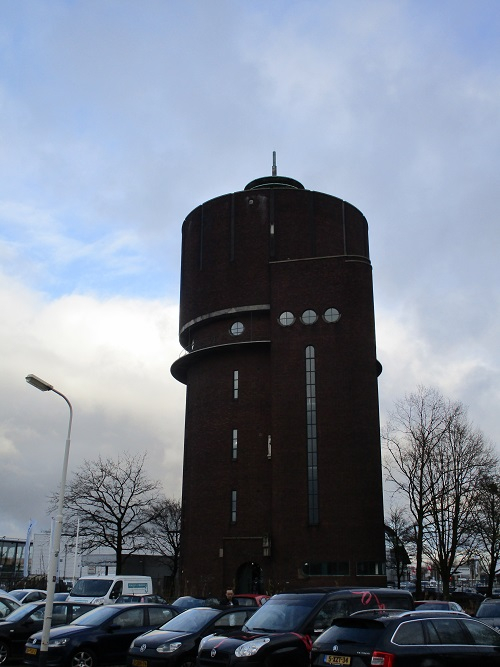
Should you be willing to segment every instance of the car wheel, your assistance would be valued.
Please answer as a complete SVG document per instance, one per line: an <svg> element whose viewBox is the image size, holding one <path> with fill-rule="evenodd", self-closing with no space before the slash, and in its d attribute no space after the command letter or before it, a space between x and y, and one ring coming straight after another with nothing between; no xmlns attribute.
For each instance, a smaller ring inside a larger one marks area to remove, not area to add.
<svg viewBox="0 0 500 667"><path fill-rule="evenodd" d="M9 658L9 648L8 644L4 641L0 639L0 665L4 664Z"/></svg>
<svg viewBox="0 0 500 667"><path fill-rule="evenodd" d="M69 667L96 667L97 663L96 657L90 650L86 649L80 649L73 654L69 663Z"/></svg>

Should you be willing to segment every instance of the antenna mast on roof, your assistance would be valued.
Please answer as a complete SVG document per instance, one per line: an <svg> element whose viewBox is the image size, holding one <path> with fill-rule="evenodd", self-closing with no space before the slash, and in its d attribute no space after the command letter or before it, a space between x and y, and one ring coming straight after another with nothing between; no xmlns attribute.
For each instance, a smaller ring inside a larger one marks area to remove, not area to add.
<svg viewBox="0 0 500 667"><path fill-rule="evenodd" d="M276 151L273 151L273 161L272 172L272 176L276 176L277 175L276 156Z"/></svg>

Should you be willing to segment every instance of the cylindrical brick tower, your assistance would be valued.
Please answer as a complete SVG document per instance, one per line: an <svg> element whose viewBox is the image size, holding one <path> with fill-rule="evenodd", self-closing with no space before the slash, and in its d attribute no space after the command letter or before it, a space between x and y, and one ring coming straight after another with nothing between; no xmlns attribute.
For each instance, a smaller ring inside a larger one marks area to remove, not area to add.
<svg viewBox="0 0 500 667"><path fill-rule="evenodd" d="M293 179L274 175L253 181L242 191L209 200L190 213L183 224L180 313L180 341L186 352L172 366L172 375L187 386L182 504L181 581L183 594L218 596L230 585L238 592L276 592L304 586L385 585L385 550L377 377L382 369L376 359L372 269L369 257L367 221L358 209L336 197L308 190Z"/></svg>

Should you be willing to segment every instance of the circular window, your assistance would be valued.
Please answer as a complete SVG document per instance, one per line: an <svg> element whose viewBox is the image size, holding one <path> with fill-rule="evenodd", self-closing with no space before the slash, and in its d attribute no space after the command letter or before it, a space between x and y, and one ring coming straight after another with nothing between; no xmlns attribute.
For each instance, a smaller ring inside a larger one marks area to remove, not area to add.
<svg viewBox="0 0 500 667"><path fill-rule="evenodd" d="M278 319L280 325L285 326L291 326L295 321L295 317L292 312L286 311L282 313L281 313Z"/></svg>
<svg viewBox="0 0 500 667"><path fill-rule="evenodd" d="M340 318L340 314L338 310L335 308L327 308L323 314L323 318L326 322L331 323L337 322Z"/></svg>
<svg viewBox="0 0 500 667"><path fill-rule="evenodd" d="M236 336L238 336L242 334L244 330L244 326L242 322L236 322L231 325L230 330L231 335Z"/></svg>
<svg viewBox="0 0 500 667"><path fill-rule="evenodd" d="M313 324L317 321L318 317L315 311L313 310L308 309L303 312L301 318L302 323L308 325Z"/></svg>

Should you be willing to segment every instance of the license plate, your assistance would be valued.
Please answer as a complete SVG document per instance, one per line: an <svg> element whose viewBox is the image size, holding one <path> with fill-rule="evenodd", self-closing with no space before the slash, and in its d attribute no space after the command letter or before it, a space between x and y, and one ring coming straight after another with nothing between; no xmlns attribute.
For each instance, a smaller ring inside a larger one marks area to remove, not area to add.
<svg viewBox="0 0 500 667"><path fill-rule="evenodd" d="M36 655L37 653L37 649L35 648L28 647L25 649L25 653L31 655Z"/></svg>
<svg viewBox="0 0 500 667"><path fill-rule="evenodd" d="M327 655L323 658L325 663L331 665L351 665L351 656L341 656Z"/></svg>
<svg viewBox="0 0 500 667"><path fill-rule="evenodd" d="M147 663L148 664L146 660L133 659L132 662L133 667L147 667Z"/></svg>

